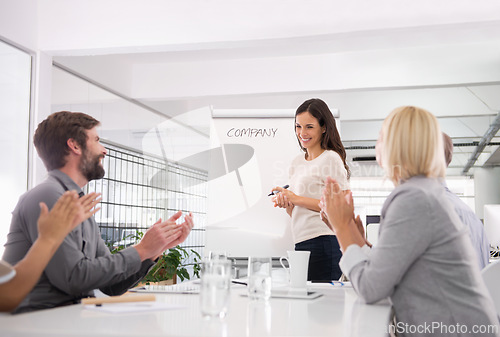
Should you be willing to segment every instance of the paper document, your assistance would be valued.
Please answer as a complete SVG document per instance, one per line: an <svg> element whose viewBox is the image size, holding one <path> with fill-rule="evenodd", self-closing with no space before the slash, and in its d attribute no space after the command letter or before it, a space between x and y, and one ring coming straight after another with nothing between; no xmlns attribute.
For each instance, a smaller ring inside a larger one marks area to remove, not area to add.
<svg viewBox="0 0 500 337"><path fill-rule="evenodd" d="M307 287L310 288L329 288L327 289L334 288L352 288L352 284L348 281L344 282L339 281L323 282L312 282L308 281L307 283Z"/></svg>
<svg viewBox="0 0 500 337"><path fill-rule="evenodd" d="M110 313L118 314L125 313L132 313L152 311L176 310L185 308L185 306L175 305L166 303L156 302L130 302L128 303L116 303L104 304L100 306L92 305L83 305L84 309L103 312Z"/></svg>

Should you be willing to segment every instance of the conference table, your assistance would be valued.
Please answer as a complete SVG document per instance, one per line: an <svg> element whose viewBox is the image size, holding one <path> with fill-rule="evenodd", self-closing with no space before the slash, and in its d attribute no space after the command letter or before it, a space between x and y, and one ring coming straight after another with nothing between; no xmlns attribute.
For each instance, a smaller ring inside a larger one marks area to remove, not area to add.
<svg viewBox="0 0 500 337"><path fill-rule="evenodd" d="M267 301L252 300L245 296L246 286L237 284L232 286L228 313L225 318L203 318L200 312L199 294L187 294L167 293L155 294L157 304L169 306L163 310L116 313L102 311L106 304L99 308L86 307L80 304L15 315L0 314L0 337L27 336L89 336L93 337L106 336L224 336L368 336L372 337L387 336L388 326L391 311L389 301L385 300L371 305L364 304L349 283L333 285L312 283L308 285L308 290L323 293L321 297L314 299L271 298Z"/></svg>

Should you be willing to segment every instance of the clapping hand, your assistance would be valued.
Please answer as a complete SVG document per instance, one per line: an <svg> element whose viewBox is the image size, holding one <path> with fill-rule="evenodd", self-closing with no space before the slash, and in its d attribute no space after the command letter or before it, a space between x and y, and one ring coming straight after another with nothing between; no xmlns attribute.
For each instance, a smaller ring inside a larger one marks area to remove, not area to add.
<svg viewBox="0 0 500 337"><path fill-rule="evenodd" d="M320 206L322 215L335 230L340 227L349 225L350 222L354 220L354 208L352 194L350 191L345 191L341 190L340 186L335 180L330 177L326 178L326 185L323 192L323 195L320 201Z"/></svg>
<svg viewBox="0 0 500 337"><path fill-rule="evenodd" d="M47 205L43 202L40 202L40 214L38 220L38 228L39 236L44 240L48 240L57 244L61 243L66 235L82 222L97 212L101 208L94 208L101 200L98 193L90 193L80 198L75 191L67 191L57 201L49 212Z"/></svg>
<svg viewBox="0 0 500 337"><path fill-rule="evenodd" d="M155 259L166 250L176 246L185 241L185 240L191 231L194 225L192 214L186 215L184 223L178 224L175 222L182 216L182 211L179 211L167 220L163 222L161 218L151 227L146 232L142 240L134 246L137 250L142 260L149 259Z"/></svg>

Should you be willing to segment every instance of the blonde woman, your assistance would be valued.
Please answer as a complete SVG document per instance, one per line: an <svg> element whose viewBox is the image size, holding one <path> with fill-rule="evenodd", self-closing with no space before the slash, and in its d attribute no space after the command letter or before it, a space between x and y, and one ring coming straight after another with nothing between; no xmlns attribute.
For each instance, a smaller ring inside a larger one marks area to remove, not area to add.
<svg viewBox="0 0 500 337"><path fill-rule="evenodd" d="M489 329L490 335L498 335L498 320L495 309L483 282L467 232L445 195L445 190L440 182L445 173L442 136L438 122L432 114L423 109L409 106L395 109L384 121L376 147L377 160L395 186L382 208L378 243L370 251L356 226L353 211L352 195L344 195L333 179L328 178L321 202L322 209L335 229L341 248L344 252L340 265L344 273L348 276L359 296L368 303L373 303L387 297L391 299L398 324L393 327L400 335L422 334L423 328L428 326L429 335L458 335L470 333L478 326Z"/></svg>

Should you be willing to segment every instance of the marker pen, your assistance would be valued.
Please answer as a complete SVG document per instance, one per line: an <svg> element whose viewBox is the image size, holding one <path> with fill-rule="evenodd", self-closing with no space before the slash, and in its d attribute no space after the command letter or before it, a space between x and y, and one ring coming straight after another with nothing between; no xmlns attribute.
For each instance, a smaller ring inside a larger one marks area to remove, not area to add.
<svg viewBox="0 0 500 337"><path fill-rule="evenodd" d="M279 193L279 191L275 191L277 190L273 191L269 194L267 195L270 196L275 195L275 194ZM283 187L284 189L288 189L289 187L288 183L287 185L284 185Z"/></svg>

